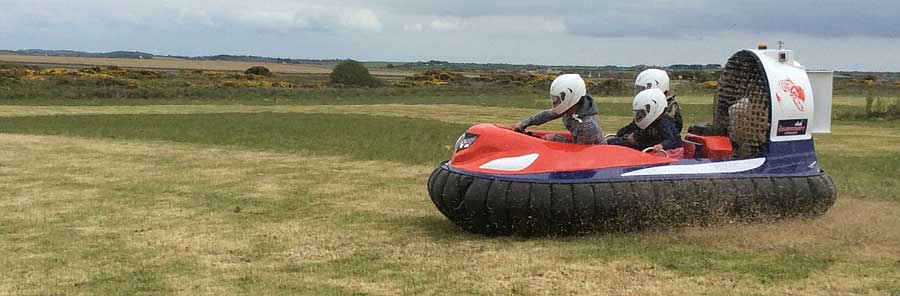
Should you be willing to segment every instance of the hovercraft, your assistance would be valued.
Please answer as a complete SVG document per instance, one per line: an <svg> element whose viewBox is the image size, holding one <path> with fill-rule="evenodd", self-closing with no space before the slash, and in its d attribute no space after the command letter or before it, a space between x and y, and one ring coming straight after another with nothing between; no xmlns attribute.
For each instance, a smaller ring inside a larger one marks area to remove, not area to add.
<svg viewBox="0 0 900 296"><path fill-rule="evenodd" d="M466 231L491 235L551 235L598 231L628 231L657 226L665 227L818 215L825 213L836 200L834 181L818 167L812 134L830 132L832 74L826 71L808 71L794 60L791 50L762 49L738 51L730 58L721 75L714 105L714 123L691 126L685 138L684 157L679 159L645 153L625 147L610 145L582 145L553 142L537 138L547 132L531 131L531 135L515 132L511 128L492 124L478 124L470 128L458 139L452 159L439 164L428 179L428 192L437 209L450 220Z"/></svg>

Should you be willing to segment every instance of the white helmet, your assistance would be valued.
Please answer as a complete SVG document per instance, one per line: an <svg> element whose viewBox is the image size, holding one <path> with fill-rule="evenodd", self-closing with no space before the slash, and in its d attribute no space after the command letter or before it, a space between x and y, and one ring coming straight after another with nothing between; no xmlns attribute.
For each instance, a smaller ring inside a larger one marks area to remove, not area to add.
<svg viewBox="0 0 900 296"><path fill-rule="evenodd" d="M647 89L659 89L665 93L670 90L670 80L666 72L662 70L658 69L649 69L640 73L637 77L635 81L636 89L635 94Z"/></svg>
<svg viewBox="0 0 900 296"><path fill-rule="evenodd" d="M584 80L577 74L563 74L554 79L550 87L550 97L552 106L552 111L558 114L562 114L578 103L582 97L586 95L586 86Z"/></svg>
<svg viewBox="0 0 900 296"><path fill-rule="evenodd" d="M634 123L641 129L645 129L662 115L667 105L666 95L660 89L647 89L637 94L633 101L633 110L635 113Z"/></svg>

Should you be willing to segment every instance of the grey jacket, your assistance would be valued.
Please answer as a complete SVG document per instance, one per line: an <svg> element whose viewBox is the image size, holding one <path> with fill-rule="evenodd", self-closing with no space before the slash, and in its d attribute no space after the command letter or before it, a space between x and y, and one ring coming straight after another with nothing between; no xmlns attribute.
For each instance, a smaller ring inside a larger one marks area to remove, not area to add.
<svg viewBox="0 0 900 296"><path fill-rule="evenodd" d="M521 122L524 127L536 125L540 125L558 118L562 117L563 123L567 130L573 134L574 141L570 141L566 138L560 135L556 135L553 140L558 142L562 142L580 144L606 144L602 129L596 117L597 109L592 96L585 96L574 106L575 112L566 112L563 114L557 114L550 109L539 112Z"/></svg>

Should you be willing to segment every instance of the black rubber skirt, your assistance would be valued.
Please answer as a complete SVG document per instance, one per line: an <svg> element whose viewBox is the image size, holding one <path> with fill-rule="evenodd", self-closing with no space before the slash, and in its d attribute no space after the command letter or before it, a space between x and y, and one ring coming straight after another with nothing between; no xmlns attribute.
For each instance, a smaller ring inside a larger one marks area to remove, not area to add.
<svg viewBox="0 0 900 296"><path fill-rule="evenodd" d="M822 215L832 206L836 198L836 189L832 179L824 174L806 177L770 177L693 179L646 181L622 181L587 183L547 183L513 182L462 174L448 170L442 162L433 172L428 181L428 190L433 203L443 215L466 231L490 235L561 235L600 231L630 231L651 228L660 228L769 220L789 217Z"/></svg>

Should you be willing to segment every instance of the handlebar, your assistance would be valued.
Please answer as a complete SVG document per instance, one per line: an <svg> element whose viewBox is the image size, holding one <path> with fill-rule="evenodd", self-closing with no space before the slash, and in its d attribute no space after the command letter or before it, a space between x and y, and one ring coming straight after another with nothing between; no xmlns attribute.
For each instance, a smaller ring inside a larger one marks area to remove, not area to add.
<svg viewBox="0 0 900 296"><path fill-rule="evenodd" d="M654 150L654 148L653 147L649 147L641 151L644 153L646 153ZM661 150L661 151L666 157L670 157L669 153L664 150Z"/></svg>

